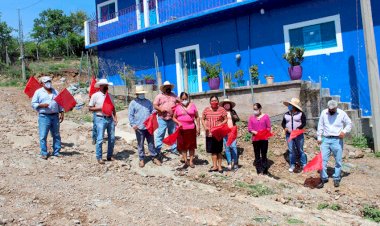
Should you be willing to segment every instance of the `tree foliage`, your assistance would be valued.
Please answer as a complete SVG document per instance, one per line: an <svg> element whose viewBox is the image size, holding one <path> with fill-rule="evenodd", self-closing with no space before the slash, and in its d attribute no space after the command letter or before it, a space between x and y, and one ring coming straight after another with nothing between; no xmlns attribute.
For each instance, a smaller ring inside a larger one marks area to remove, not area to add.
<svg viewBox="0 0 380 226"><path fill-rule="evenodd" d="M5 62L6 60L6 47L8 47L8 50L11 50L14 45L15 40L14 39L12 36L12 31L13 33L14 29L8 26L5 22L1 20L1 13L0 16L0 46L1 44L0 53L0 60L1 62Z"/></svg>

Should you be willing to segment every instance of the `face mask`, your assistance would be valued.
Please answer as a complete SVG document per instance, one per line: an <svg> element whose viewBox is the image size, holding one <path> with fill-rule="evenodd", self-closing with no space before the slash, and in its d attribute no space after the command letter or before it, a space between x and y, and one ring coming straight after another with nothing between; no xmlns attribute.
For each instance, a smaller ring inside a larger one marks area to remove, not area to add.
<svg viewBox="0 0 380 226"><path fill-rule="evenodd" d="M164 91L168 94L172 93L171 92L171 88L168 88Z"/></svg>
<svg viewBox="0 0 380 226"><path fill-rule="evenodd" d="M224 107L226 110L230 110L231 106L230 104L225 104Z"/></svg>
<svg viewBox="0 0 380 226"><path fill-rule="evenodd" d="M217 102L211 102L211 107L215 109L216 108L218 107L219 103Z"/></svg>
<svg viewBox="0 0 380 226"><path fill-rule="evenodd" d="M108 90L108 86L106 86L103 88L103 92L107 92Z"/></svg>
<svg viewBox="0 0 380 226"><path fill-rule="evenodd" d="M259 110L255 110L254 109L253 114L257 116L258 114L259 116L260 112Z"/></svg>
<svg viewBox="0 0 380 226"><path fill-rule="evenodd" d="M329 114L332 115L333 115L337 112L334 110L329 110Z"/></svg>
<svg viewBox="0 0 380 226"><path fill-rule="evenodd" d="M190 100L183 100L182 103L184 106L188 105L189 101Z"/></svg>
<svg viewBox="0 0 380 226"><path fill-rule="evenodd" d="M138 94L137 97L139 99L145 99L145 95L143 94Z"/></svg>
<svg viewBox="0 0 380 226"><path fill-rule="evenodd" d="M291 111L293 110L293 106L292 105L288 105L288 110Z"/></svg>
<svg viewBox="0 0 380 226"><path fill-rule="evenodd" d="M48 82L44 83L44 85L47 89L51 89L52 87L52 83L51 82Z"/></svg>

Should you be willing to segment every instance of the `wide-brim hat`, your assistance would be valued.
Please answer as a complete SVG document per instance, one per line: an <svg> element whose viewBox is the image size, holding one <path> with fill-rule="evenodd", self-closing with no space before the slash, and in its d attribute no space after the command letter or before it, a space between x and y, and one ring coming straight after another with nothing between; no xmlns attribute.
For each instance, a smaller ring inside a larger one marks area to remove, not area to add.
<svg viewBox="0 0 380 226"><path fill-rule="evenodd" d="M232 101L227 98L225 99L218 104L223 107L224 104L226 103L230 103L231 104L231 108L235 107L236 105L236 103Z"/></svg>
<svg viewBox="0 0 380 226"><path fill-rule="evenodd" d="M135 90L135 94L146 94L147 92L148 91L144 90L144 86L140 85L136 85Z"/></svg>
<svg viewBox="0 0 380 226"><path fill-rule="evenodd" d="M169 81L166 81L160 86L160 90L163 92L165 92L165 89L164 88L168 86L170 86L173 91L175 85L170 83Z"/></svg>
<svg viewBox="0 0 380 226"><path fill-rule="evenodd" d="M52 81L52 78L48 76L44 76L40 78L40 82L45 83L49 81Z"/></svg>
<svg viewBox="0 0 380 226"><path fill-rule="evenodd" d="M106 79L100 79L99 81L95 83L95 87L98 88L99 88L100 85L106 85L113 86L113 83L112 82L108 82L108 80Z"/></svg>
<svg viewBox="0 0 380 226"><path fill-rule="evenodd" d="M300 106L300 100L297 98L292 98L291 101L285 101L282 103L286 106L291 105L297 108L298 110L303 111L301 107Z"/></svg>

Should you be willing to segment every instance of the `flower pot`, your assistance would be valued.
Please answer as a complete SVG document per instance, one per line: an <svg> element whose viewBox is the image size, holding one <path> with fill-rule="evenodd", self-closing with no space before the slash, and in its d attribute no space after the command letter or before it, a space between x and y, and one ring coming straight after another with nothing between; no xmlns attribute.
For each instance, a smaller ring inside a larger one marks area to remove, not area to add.
<svg viewBox="0 0 380 226"><path fill-rule="evenodd" d="M229 83L227 81L224 85L225 90L226 89L230 89L231 88Z"/></svg>
<svg viewBox="0 0 380 226"><path fill-rule="evenodd" d="M145 79L145 84L155 84L155 80L153 79Z"/></svg>
<svg viewBox="0 0 380 226"><path fill-rule="evenodd" d="M254 77L253 79L252 77L252 81L253 85L258 85L259 81L258 77Z"/></svg>
<svg viewBox="0 0 380 226"><path fill-rule="evenodd" d="M213 90L218 90L220 85L220 78L218 77L216 78L209 78L208 82L209 86L210 89Z"/></svg>
<svg viewBox="0 0 380 226"><path fill-rule="evenodd" d="M242 79L237 81L238 87L246 86L245 85L245 80Z"/></svg>
<svg viewBox="0 0 380 226"><path fill-rule="evenodd" d="M273 84L274 80L274 77L273 76L269 76L267 77L266 78L267 84Z"/></svg>
<svg viewBox="0 0 380 226"><path fill-rule="evenodd" d="M302 78L302 66L298 65L296 66L291 66L288 68L288 72L290 76L291 80L298 80Z"/></svg>

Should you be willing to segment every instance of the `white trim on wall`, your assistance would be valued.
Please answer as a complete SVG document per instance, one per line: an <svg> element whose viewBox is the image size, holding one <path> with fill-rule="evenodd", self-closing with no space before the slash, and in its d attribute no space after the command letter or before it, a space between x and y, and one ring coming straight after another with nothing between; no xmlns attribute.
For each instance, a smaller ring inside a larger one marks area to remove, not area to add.
<svg viewBox="0 0 380 226"><path fill-rule="evenodd" d="M97 7L98 25L99 27L102 26L118 21L118 1L116 0L109 0L102 3L98 4L97 3ZM100 22L101 20L101 13L100 8L104 6L113 3L115 3L115 18L102 22Z"/></svg>
<svg viewBox="0 0 380 226"><path fill-rule="evenodd" d="M289 30L318 24L334 21L335 27L337 46L335 47L328 48L316 50L312 50L306 51L306 49L304 55L305 57L310 56L327 54L328 56L330 53L343 52L343 46L341 29L340 14L335 15L316 19L297 23L286 25L283 26L284 33L285 47L285 52L289 51L290 45Z"/></svg>
<svg viewBox="0 0 380 226"><path fill-rule="evenodd" d="M199 44L195 44L197 45L186 46L188 47L179 48L175 49L176 68L177 88L178 94L184 91L181 69L180 58L180 53L183 52L193 50L195 50L196 54L197 67L198 81L198 92L202 92L202 82L201 71L200 62L201 60L200 55L200 51Z"/></svg>

